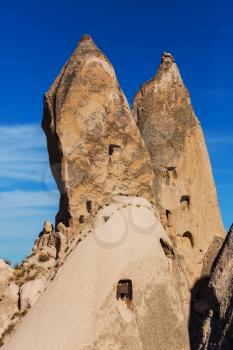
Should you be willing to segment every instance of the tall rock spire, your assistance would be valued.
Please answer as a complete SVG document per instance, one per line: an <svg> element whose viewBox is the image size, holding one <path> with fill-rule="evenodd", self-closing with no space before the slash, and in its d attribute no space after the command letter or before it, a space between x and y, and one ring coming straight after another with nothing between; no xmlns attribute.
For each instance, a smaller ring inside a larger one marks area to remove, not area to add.
<svg viewBox="0 0 233 350"><path fill-rule="evenodd" d="M45 110L43 124L47 137L51 166L61 194L61 203L58 218L72 227L70 231L79 232L72 237L71 253L65 257L64 264L30 313L6 345L4 350L22 350L61 349L78 350L99 349L103 350L116 349L131 349L135 350L158 349L189 350L189 342L187 320L187 311L189 299L189 290L187 281L167 234L156 217L154 206L147 200L154 201L153 186L154 177L149 154L145 147L126 100L119 86L112 66L97 48L89 37L85 36L57 79L45 97ZM58 310L61 317L56 317Z"/></svg>
<svg viewBox="0 0 233 350"><path fill-rule="evenodd" d="M150 200L153 200L152 187L153 174L148 153L144 145L124 95L119 86L113 67L87 34L81 40L78 46L45 96L44 103L44 115L42 125L47 137L49 155L52 171L61 194L60 207L56 222L62 222L77 229L79 225L89 221L91 214L95 213L101 205L111 202L112 196L120 194L125 195L140 195Z"/></svg>
<svg viewBox="0 0 233 350"><path fill-rule="evenodd" d="M215 236L224 236L224 230L218 204L217 197L208 154L200 124L193 111L189 95L180 75L179 70L171 54L164 52L157 74L149 81L142 86L135 97L133 105L133 114L137 123L142 136L151 156L156 180L155 185L155 192L162 222L174 243L178 254L182 260L188 278L191 284L201 275L203 257L211 242Z"/></svg>

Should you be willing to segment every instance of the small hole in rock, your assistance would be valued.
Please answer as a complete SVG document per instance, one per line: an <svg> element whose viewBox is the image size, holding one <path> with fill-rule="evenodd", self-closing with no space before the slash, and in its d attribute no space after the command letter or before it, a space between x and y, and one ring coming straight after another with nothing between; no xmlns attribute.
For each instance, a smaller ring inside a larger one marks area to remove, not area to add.
<svg viewBox="0 0 233 350"><path fill-rule="evenodd" d="M188 238L192 247L194 247L194 241L192 233L188 231L186 231L183 235L184 238Z"/></svg>
<svg viewBox="0 0 233 350"><path fill-rule="evenodd" d="M117 287L116 296L117 300L122 299L120 300L131 301L133 297L132 281L129 279L122 279L124 280L119 280L118 285L117 283Z"/></svg>
<svg viewBox="0 0 233 350"><path fill-rule="evenodd" d="M84 224L85 220L85 219L84 215L80 215L79 219L79 223L82 224Z"/></svg>
<svg viewBox="0 0 233 350"><path fill-rule="evenodd" d="M114 144L110 144L109 147L109 151L108 152L109 156L113 155L113 154L117 148L118 149L122 147L121 146Z"/></svg>
<svg viewBox="0 0 233 350"><path fill-rule="evenodd" d="M160 243L164 252L166 256L170 258L174 258L175 256L174 251L172 245L168 242L161 238L160 241Z"/></svg>

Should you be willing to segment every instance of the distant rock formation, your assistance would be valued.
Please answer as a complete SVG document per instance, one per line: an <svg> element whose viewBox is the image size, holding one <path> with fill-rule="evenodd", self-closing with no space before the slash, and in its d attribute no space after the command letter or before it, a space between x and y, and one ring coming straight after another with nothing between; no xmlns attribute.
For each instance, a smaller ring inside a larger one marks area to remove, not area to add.
<svg viewBox="0 0 233 350"><path fill-rule="evenodd" d="M199 345L196 349L201 350L232 350L233 344L233 224L218 255L214 263L211 271L207 298L208 306L208 312L203 324L202 335Z"/></svg>
<svg viewBox="0 0 233 350"><path fill-rule="evenodd" d="M113 196L118 194L127 195L139 195L153 201L152 185L153 175L148 153L144 146L125 97L119 86L113 67L97 47L89 36L85 35L48 92L45 94L44 105L44 115L42 125L47 137L48 148L51 168L61 194L60 207L56 221L72 227L77 231L84 224L90 223L92 214L96 213L103 204L110 203Z"/></svg>
<svg viewBox="0 0 233 350"><path fill-rule="evenodd" d="M0 260L0 346L4 344L13 332L16 326L22 318L35 303L41 294L46 288L49 282L54 279L59 267L63 265L65 259L76 246L79 242L74 237L67 228L64 228L61 223L59 227L60 232L54 232L53 225L47 221L43 224L43 229L38 238L35 242L31 254L20 264L18 264L13 268L2 260Z"/></svg>
<svg viewBox="0 0 233 350"><path fill-rule="evenodd" d="M200 277L203 264L203 258L215 235L223 238L225 234L219 209L213 177L206 147L200 124L193 111L188 91L184 85L177 66L171 54L164 53L161 64L157 73L153 78L142 86L135 97L133 105L133 113L145 144L150 153L156 180L154 183L155 195L160 213L161 221L173 242L191 285Z"/></svg>

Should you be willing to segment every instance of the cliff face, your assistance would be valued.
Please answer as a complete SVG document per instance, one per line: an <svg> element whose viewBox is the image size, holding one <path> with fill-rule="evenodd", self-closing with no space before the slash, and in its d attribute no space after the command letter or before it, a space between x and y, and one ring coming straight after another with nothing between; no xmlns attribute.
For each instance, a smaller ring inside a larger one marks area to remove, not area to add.
<svg viewBox="0 0 233 350"><path fill-rule="evenodd" d="M154 189L161 220L166 230L174 243L176 251L180 258L190 283L192 285L196 279L200 277L205 253L215 236L224 237L224 230L218 204L215 187L207 150L201 128L192 108L188 92L183 82L176 64L171 54L165 53L162 58L162 62L156 75L148 82L143 85L135 96L133 107L133 113L145 144L149 151L151 156L155 178Z"/></svg>
<svg viewBox="0 0 233 350"><path fill-rule="evenodd" d="M66 64L50 89L45 95L44 108L44 115L42 125L47 137L49 155L52 171L61 194L60 208L57 218L57 223L62 222L68 226L72 226L77 231L84 222L89 223L91 217L103 204L110 203L113 195L139 195L153 201L152 186L153 175L148 153L144 146L125 97L120 88L112 66L106 58L95 45L90 37L85 35L73 54Z"/></svg>
<svg viewBox="0 0 233 350"><path fill-rule="evenodd" d="M231 350L233 342L233 226L232 226L219 253L216 258L211 271L208 287L208 296L207 300L208 304L208 312L203 324L203 330L200 342L198 348L200 350L211 350L215 349L222 350Z"/></svg>

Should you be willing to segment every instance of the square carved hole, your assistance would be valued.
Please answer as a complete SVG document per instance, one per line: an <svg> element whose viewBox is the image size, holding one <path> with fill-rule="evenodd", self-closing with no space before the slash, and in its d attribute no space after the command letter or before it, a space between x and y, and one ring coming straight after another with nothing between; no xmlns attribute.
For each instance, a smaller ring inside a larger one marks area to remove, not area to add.
<svg viewBox="0 0 233 350"><path fill-rule="evenodd" d="M132 281L129 279L123 279L118 282L117 287L116 296L117 300L122 299L120 300L130 301L132 300L133 294L132 285Z"/></svg>

